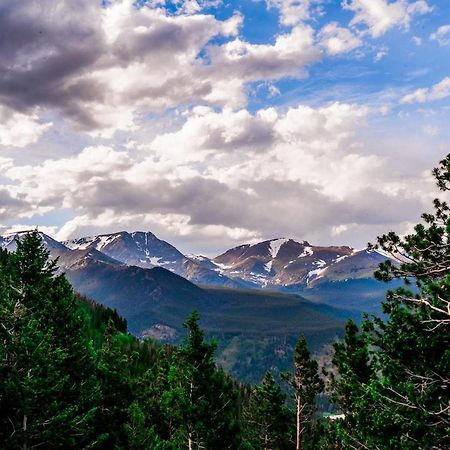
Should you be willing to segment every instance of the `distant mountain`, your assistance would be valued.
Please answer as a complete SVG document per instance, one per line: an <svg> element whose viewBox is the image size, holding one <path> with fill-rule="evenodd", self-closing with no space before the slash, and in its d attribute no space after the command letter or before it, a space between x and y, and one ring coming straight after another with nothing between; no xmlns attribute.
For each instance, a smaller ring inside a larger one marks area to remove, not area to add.
<svg viewBox="0 0 450 450"><path fill-rule="evenodd" d="M260 288L300 294L312 300L347 309L356 309L360 311L380 312L380 301L384 296L387 286L374 280L373 273L386 257L378 252L365 250L355 250L348 246L316 246L304 241L296 241L292 239L274 239L252 244L245 244L231 249L212 259L205 256L185 255L169 243L159 239L151 232L123 232L81 238L63 242L59 242L41 232L41 238L54 257L58 256L61 270L66 271L84 267L95 261L117 266L134 266L147 269L158 267L164 268L200 286L218 286L234 288ZM16 248L14 238L24 235L25 231L0 237L0 246L12 251Z"/></svg>
<svg viewBox="0 0 450 450"><path fill-rule="evenodd" d="M125 231L121 232L82 238L66 241L63 243L71 249L84 250L93 248L127 265L131 265L146 268L150 268L159 266L175 272L180 270L185 259L184 255L173 246L166 242L157 238L153 233L147 232L135 232L129 233Z"/></svg>
<svg viewBox="0 0 450 450"><path fill-rule="evenodd" d="M288 291L300 291L311 288L323 283L336 282L346 282L359 279L371 279L380 262L384 261L386 257L376 252L364 249L359 251L347 246L316 246L304 241L296 241L292 239L272 239L253 244L246 244L233 248L214 258L209 258L205 256L185 255L168 242L161 240L149 232L121 232L82 238L64 242L65 246L78 250L95 249L116 260L128 265L133 265L144 268L163 267L199 285L210 285L240 288L265 288Z"/></svg>
<svg viewBox="0 0 450 450"><path fill-rule="evenodd" d="M26 234L30 232L30 230L25 230L16 232L4 234L3 236L0 236L0 247L5 249L9 251L15 251L16 247L16 238L21 238ZM64 251L67 247L62 243L41 232L39 233L44 244L49 251L55 250L58 251Z"/></svg>
<svg viewBox="0 0 450 450"><path fill-rule="evenodd" d="M386 257L374 251L362 250L357 251L347 246L333 246L327 247L310 245L307 241L298 242L292 239L274 239L252 244L246 244L231 249L212 260L224 275L231 277L236 277L245 281L256 284L261 287L274 289L311 288L323 283L372 278L374 273L380 262L385 261Z"/></svg>
<svg viewBox="0 0 450 450"><path fill-rule="evenodd" d="M129 266L134 266L146 268L162 267L198 284L209 284L233 287L244 287L249 285L239 280L234 280L221 273L215 265L205 263L197 258L190 258L184 255L173 246L165 241L158 239L152 232L134 232L130 233L124 231L116 233L107 234L65 241L64 245L73 250L83 250L94 249L103 253L108 256Z"/></svg>

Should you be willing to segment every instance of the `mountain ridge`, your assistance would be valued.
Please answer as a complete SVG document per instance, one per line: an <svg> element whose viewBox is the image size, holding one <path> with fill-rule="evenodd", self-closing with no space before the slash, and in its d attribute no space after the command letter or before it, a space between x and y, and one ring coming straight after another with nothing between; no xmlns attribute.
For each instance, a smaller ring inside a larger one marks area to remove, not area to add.
<svg viewBox="0 0 450 450"><path fill-rule="evenodd" d="M312 288L323 283L338 282L344 283L350 280L373 279L373 273L381 262L387 259L385 255L365 249L356 250L346 245L321 246L310 244L307 240L297 241L291 238L278 238L238 245L213 258L191 254L184 254L171 244L148 231L121 231L83 237L60 242L43 233L41 235L46 246L60 257L66 269L75 263L80 264L80 258L92 258L112 264L121 264L146 268L162 267L197 284L238 288L261 288L292 292ZM23 231L0 237L0 247L14 250L14 237L27 232Z"/></svg>

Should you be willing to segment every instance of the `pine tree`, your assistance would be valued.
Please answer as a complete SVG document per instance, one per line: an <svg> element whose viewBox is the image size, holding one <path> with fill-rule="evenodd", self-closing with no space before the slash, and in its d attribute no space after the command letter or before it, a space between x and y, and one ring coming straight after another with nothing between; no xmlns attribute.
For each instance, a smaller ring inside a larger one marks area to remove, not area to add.
<svg viewBox="0 0 450 450"><path fill-rule="evenodd" d="M250 397L249 404L244 410L244 417L247 440L253 450L281 450L293 448L290 438L293 427L292 414L286 405L286 396L279 387L270 373L266 373L261 385L255 387Z"/></svg>
<svg viewBox="0 0 450 450"><path fill-rule="evenodd" d="M28 449L36 446L58 448L94 445L96 441L93 428L94 420L97 413L96 403L99 393L99 387L95 377L95 353L83 334L84 323L75 305L72 289L63 275L56 275L56 261L51 261L36 231L17 241L17 251L7 256L3 253L0 268L1 321L0 336L2 344L0 415L0 440L4 449L15 448Z"/></svg>
<svg viewBox="0 0 450 450"><path fill-rule="evenodd" d="M354 322L350 320L346 326L343 342L338 342L333 345L334 352L332 362L337 370L337 377L333 372L328 374L331 380L330 387L332 402L339 407L340 412L344 415L344 421L340 420L327 424L328 440L325 449L329 448L330 442L334 443L339 449L338 440L348 446L361 444L353 440L357 429L370 429L371 425L372 410L374 403L368 387L374 375L369 348L368 336L360 330Z"/></svg>
<svg viewBox="0 0 450 450"><path fill-rule="evenodd" d="M360 332L358 327L351 319L346 325L344 338L343 342L338 342L333 345L334 352L332 362L338 370L339 376L335 377L331 374L332 382L332 400L339 405L340 409L350 423L352 415L356 408L355 402L359 400L365 387L369 382L373 373L373 369L370 361L368 341L364 333Z"/></svg>
<svg viewBox="0 0 450 450"><path fill-rule="evenodd" d="M127 435L125 425L128 418L128 410L133 399L132 385L133 381L130 371L134 359L136 355L133 351L125 352L122 347L120 340L122 335L117 332L113 317L110 317L104 335L104 343L98 355L97 370L98 376L101 386L101 409L102 413L96 424L96 433L103 433L103 442L102 447L106 449L113 448L127 448Z"/></svg>
<svg viewBox="0 0 450 450"><path fill-rule="evenodd" d="M168 385L162 400L165 413L171 428L170 433L170 440L181 448L186 446L189 450L202 448L211 449L231 449L238 448L240 439L240 432L237 418L239 411L238 394L228 377L220 370L216 368L213 357L217 344L205 342L203 332L199 326L199 318L198 313L194 311L187 319L184 324L188 331L188 336L184 344L174 353L168 373Z"/></svg>
<svg viewBox="0 0 450 450"><path fill-rule="evenodd" d="M294 352L294 374L287 373L283 374L283 378L287 381L293 392L292 396L294 397L296 416L296 450L303 448L302 442L305 440L305 435L310 427L315 408L315 397L324 389L324 383L320 377L318 371L318 362L312 359L307 347L307 341L302 335L298 340Z"/></svg>

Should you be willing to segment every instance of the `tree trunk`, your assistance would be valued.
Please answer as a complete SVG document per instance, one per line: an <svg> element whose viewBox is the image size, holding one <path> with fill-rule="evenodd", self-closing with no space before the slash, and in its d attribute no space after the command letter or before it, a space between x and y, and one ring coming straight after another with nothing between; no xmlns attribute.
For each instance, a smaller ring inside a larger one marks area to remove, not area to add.
<svg viewBox="0 0 450 450"><path fill-rule="evenodd" d="M23 418L23 431L26 432L27 430L27 415L24 415ZM27 444L25 441L21 449L26 450L27 448ZM25 438L26 440L26 437Z"/></svg>
<svg viewBox="0 0 450 450"><path fill-rule="evenodd" d="M300 396L297 395L296 402L296 450L300 450L301 448L301 405Z"/></svg>
<svg viewBox="0 0 450 450"><path fill-rule="evenodd" d="M191 423L189 426L190 430L188 434L188 448L189 450L193 450L193 442L192 438ZM193 393L193 384L192 380L191 380L189 388L190 388L189 393L189 398L191 407L192 406L193 400L192 401Z"/></svg>

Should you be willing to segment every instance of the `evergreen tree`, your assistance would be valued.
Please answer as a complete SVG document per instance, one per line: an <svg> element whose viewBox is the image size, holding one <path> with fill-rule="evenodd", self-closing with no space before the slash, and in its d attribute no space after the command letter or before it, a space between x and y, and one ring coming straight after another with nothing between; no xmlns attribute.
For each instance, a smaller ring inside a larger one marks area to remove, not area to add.
<svg viewBox="0 0 450 450"><path fill-rule="evenodd" d="M234 388L230 379L220 370L216 368L213 357L217 344L205 342L203 332L199 326L199 318L198 313L194 312L187 319L184 324L188 331L188 336L185 343L174 354L168 373L168 386L162 397L165 414L170 425L170 440L180 448L186 447L190 450L203 448L210 449L233 449L239 446L240 433L238 419L239 408L238 393Z"/></svg>
<svg viewBox="0 0 450 450"><path fill-rule="evenodd" d="M85 447L96 445L98 441L93 428L97 411L96 403L99 395L99 387L95 377L95 356L93 348L84 337L83 330L84 323L78 312L71 287L63 275L56 275L56 261L51 261L36 231L17 241L17 251L7 256L3 254L0 269L1 320L0 335L2 346L0 413L0 438L3 448L18 448L25 449L37 447L67 448L72 446Z"/></svg>
<svg viewBox="0 0 450 450"><path fill-rule="evenodd" d="M338 371L338 378L331 374L331 379L332 393L331 398L334 403L339 405L340 410L345 416L345 421L346 433L352 433L357 423L361 426L366 417L371 417L368 413L372 407L370 396L366 396L366 390L373 375L373 368L370 360L368 339L366 335L360 331L358 327L351 319L347 324L345 330L344 341L333 344L334 350L332 362L336 367Z"/></svg>
<svg viewBox="0 0 450 450"><path fill-rule="evenodd" d="M330 445L332 441L336 448L340 448L338 440L347 447L362 445L360 442L355 442L356 429L371 429L372 410L375 406L369 387L371 380L374 375L369 348L369 340L367 334L359 330L358 326L351 319L346 326L343 342L338 342L333 345L334 352L332 362L337 370L337 375L332 372L327 374L331 380L330 387L331 401L338 406L340 411L344 415L345 420L334 420L325 427L328 434L319 448L334 448Z"/></svg>
<svg viewBox="0 0 450 450"><path fill-rule="evenodd" d="M295 402L296 420L296 450L303 448L302 444L305 439L307 433L311 431L311 423L315 408L315 397L324 389L324 384L318 373L318 362L311 358L307 345L306 338L302 335L297 341L294 352L294 374L289 373L283 374L283 378L286 380L293 391L293 397Z"/></svg>
<svg viewBox="0 0 450 450"><path fill-rule="evenodd" d="M101 409L102 413L96 424L96 431L104 436L102 447L106 449L115 448L128 448L127 435L125 425L128 418L128 410L133 399L133 394L132 390L133 378L130 370L132 366L133 360L136 356L135 352L126 352L122 349L120 341L122 336L116 329L112 316L109 320L104 336L104 343L99 353L97 366L98 378L101 384Z"/></svg>
<svg viewBox="0 0 450 450"><path fill-rule="evenodd" d="M293 448L290 437L292 430L292 414L286 405L286 396L279 387L270 373L266 373L261 385L255 387L250 397L249 404L244 410L244 417L246 432L246 438L252 449L257 450L283 450Z"/></svg>

